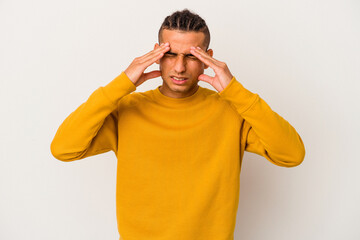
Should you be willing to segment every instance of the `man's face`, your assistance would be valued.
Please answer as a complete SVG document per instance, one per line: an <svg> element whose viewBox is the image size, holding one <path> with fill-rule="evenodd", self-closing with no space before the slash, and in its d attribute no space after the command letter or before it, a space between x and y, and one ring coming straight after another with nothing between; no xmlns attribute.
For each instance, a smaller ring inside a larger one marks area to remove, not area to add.
<svg viewBox="0 0 360 240"><path fill-rule="evenodd" d="M169 42L170 50L159 60L155 63L160 64L160 68L163 84L160 88L160 90L164 95L175 98L181 98L189 96L196 92L198 88L198 76L203 73L208 66L206 65L190 53L190 46L198 47L198 46L205 50L203 44L205 36L202 32L184 32L176 30L171 30L163 29L162 34L162 40L160 43L164 43ZM181 79L185 77L185 81L176 81L176 77ZM210 49L206 52L212 56L212 50ZM159 43L155 44L155 49L159 47Z"/></svg>

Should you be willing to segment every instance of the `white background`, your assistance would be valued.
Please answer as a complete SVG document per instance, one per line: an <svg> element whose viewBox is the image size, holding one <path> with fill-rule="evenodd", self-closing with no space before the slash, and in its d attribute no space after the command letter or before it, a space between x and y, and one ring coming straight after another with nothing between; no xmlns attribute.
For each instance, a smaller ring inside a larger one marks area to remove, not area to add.
<svg viewBox="0 0 360 240"><path fill-rule="evenodd" d="M152 50L157 40L157 32L164 18L177 10L188 8L203 17L209 26L211 34L210 48L214 50L214 58L227 63L233 75L249 90L260 95L272 108L294 126L305 142L306 154L304 162L296 168L283 168L272 164L258 155L246 153L242 167L240 197L235 234L235 240L277 240L360 239L360 203L359 144L360 30L360 3L356 0L300 0L192 1L184 0L174 4L170 1L109 1L69 0L57 1L35 0L30 1L0 0L0 104L1 110L0 159L0 240L27 239L77 240L118 239L115 205L116 156L111 152L68 163L58 161L51 155L50 144L57 129L65 118L83 102L100 86L104 86L126 69L133 59ZM162 85L161 77L146 82L135 90L141 92ZM201 81L200 85L214 90L211 85ZM159 69L155 63L147 71ZM207 69L205 73L213 76L213 70Z"/></svg>

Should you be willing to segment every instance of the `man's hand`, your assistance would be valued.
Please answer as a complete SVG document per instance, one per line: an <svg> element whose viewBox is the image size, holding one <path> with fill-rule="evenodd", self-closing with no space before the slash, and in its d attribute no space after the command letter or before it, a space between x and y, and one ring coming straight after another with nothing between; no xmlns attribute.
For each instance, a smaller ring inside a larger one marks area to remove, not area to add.
<svg viewBox="0 0 360 240"><path fill-rule="evenodd" d="M190 52L195 56L201 61L213 69L215 73L214 77L207 76L209 75L203 74L199 75L198 80L200 80L206 82L210 84L219 92L221 92L231 81L233 77L225 62L221 62L213 58L203 50L199 47L195 48L196 47L191 47Z"/></svg>
<svg viewBox="0 0 360 240"><path fill-rule="evenodd" d="M124 72L128 77L134 84L136 87L140 85L144 82L149 79L154 78L161 76L161 72L157 70L146 73L144 73L145 69L151 65L163 56L165 52L166 52L170 49L169 44L170 43L162 43L159 48L155 49L144 55L140 57L135 58L133 61Z"/></svg>

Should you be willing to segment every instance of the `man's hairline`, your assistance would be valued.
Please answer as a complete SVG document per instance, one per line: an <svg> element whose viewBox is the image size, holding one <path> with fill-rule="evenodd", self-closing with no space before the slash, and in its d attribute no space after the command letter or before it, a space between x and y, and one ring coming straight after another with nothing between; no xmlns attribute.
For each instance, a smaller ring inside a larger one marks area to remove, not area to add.
<svg viewBox="0 0 360 240"><path fill-rule="evenodd" d="M210 48L208 46L207 49L206 46L204 44L206 37L205 33L201 31L196 31L192 30L186 31L187 30L173 29L163 28L159 31L158 40L158 44L160 45L162 41L162 36L163 30L173 31L177 31L183 33L189 32L202 33L204 37L202 45L205 49L206 48L206 51Z"/></svg>

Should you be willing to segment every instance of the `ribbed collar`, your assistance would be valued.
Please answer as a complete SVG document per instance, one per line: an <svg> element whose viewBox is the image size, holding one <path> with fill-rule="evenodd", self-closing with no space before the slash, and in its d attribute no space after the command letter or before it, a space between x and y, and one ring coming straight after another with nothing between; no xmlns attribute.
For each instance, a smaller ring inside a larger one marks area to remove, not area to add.
<svg viewBox="0 0 360 240"><path fill-rule="evenodd" d="M153 96L155 100L156 101L161 105L167 106L170 107L181 107L190 106L200 101L204 97L202 96L203 88L199 86L196 92L190 96L182 98L175 98L169 97L161 93L160 89L159 91L160 86L157 87L157 88L153 90Z"/></svg>

